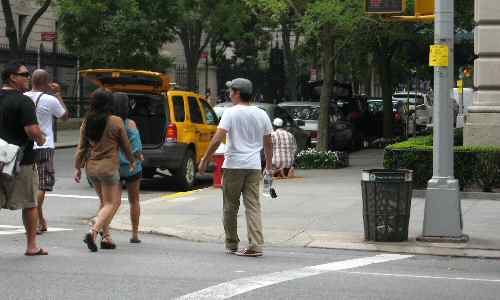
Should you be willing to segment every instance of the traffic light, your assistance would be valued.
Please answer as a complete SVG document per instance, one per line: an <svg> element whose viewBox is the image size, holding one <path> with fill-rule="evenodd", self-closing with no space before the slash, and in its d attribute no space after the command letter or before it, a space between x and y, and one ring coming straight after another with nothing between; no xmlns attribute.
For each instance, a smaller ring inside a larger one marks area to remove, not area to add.
<svg viewBox="0 0 500 300"><path fill-rule="evenodd" d="M402 14L406 9L406 0L365 0L365 9L366 13L371 14Z"/></svg>
<svg viewBox="0 0 500 300"><path fill-rule="evenodd" d="M465 78L469 77L471 76L471 72L470 68L466 67L463 69L463 74Z"/></svg>
<svg viewBox="0 0 500 300"><path fill-rule="evenodd" d="M435 0L415 0L415 15L416 17L434 15L435 11Z"/></svg>

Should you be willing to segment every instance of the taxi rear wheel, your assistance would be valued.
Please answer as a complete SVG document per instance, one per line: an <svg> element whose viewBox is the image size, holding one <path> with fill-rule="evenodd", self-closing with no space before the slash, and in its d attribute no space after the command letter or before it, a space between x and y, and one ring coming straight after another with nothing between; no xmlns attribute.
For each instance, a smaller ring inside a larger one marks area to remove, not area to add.
<svg viewBox="0 0 500 300"><path fill-rule="evenodd" d="M194 185L195 181L196 169L194 154L192 150L188 150L185 155L180 169L173 172L178 186L184 191L190 190Z"/></svg>

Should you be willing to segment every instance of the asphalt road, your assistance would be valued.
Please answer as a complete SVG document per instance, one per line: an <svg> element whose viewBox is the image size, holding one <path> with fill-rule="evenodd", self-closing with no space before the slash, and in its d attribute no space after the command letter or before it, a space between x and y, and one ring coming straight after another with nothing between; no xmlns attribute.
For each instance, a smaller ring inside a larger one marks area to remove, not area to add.
<svg viewBox="0 0 500 300"><path fill-rule="evenodd" d="M48 257L23 257L25 239L22 232L16 232L17 226L21 226L20 212L0 211L0 299L177 299L407 299L500 299L500 262L496 260L471 259L446 257L418 256L304 248L289 248L271 247L265 248L265 256L258 258L248 258L225 254L221 243L197 243L161 236L142 234L142 244L128 244L128 232L114 232L113 236L118 245L117 250L101 250L96 253L90 253L81 241L87 229L86 221L96 212L97 200L90 198L78 198L63 195L94 196L93 191L85 184L75 185L71 180L72 171L71 162L72 150L58 150L57 157L58 186L55 192L64 196L48 198L47 213L50 226L67 231L55 231L46 233L40 237L40 244L50 252ZM175 188L160 179L144 184L143 199L149 199L164 194L176 192Z"/></svg>

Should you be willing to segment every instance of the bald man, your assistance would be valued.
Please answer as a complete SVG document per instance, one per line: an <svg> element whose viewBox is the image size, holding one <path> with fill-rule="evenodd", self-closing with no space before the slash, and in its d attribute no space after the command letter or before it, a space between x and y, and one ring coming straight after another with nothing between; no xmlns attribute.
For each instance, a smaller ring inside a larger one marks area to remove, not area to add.
<svg viewBox="0 0 500 300"><path fill-rule="evenodd" d="M47 230L47 222L43 213L43 205L45 197L45 193L53 190L55 182L54 156L55 150L53 124L53 118L59 118L68 119L68 111L63 101L62 97L53 95L55 91L51 85L48 72L41 69L33 71L32 80L32 90L24 94L31 98L35 103L38 122L41 129L47 136L47 140L45 144L39 145L35 143L34 147L36 155L35 156L39 180L39 190L37 194L37 198L39 222L38 226L37 233L41 234Z"/></svg>

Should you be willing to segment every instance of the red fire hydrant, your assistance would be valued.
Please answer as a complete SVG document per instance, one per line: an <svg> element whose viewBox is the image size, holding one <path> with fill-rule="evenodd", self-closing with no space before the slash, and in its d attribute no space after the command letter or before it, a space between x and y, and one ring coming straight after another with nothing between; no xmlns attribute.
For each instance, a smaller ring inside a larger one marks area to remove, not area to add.
<svg viewBox="0 0 500 300"><path fill-rule="evenodd" d="M222 188L222 175L223 171L222 168L224 161L224 153L217 153L213 155L213 159L215 164L215 167L213 175L213 186L216 188Z"/></svg>

